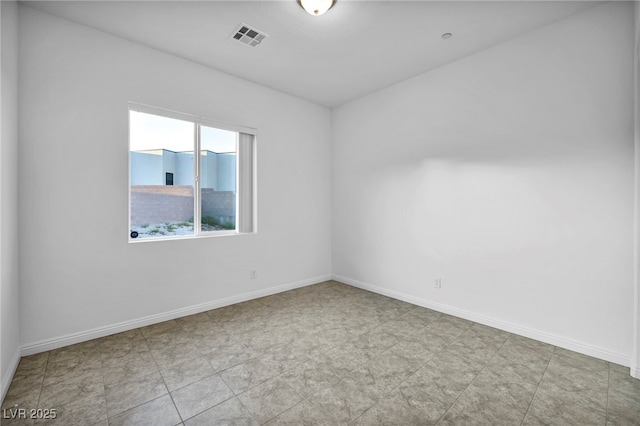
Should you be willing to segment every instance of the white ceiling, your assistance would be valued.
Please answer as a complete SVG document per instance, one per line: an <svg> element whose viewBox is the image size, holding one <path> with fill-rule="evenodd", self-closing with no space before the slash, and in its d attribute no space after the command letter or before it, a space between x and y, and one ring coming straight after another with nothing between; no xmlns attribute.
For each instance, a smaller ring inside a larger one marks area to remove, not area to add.
<svg viewBox="0 0 640 426"><path fill-rule="evenodd" d="M403 1L340 0L323 16L315 17L306 13L295 0L282 1L196 1L192 2L142 1L28 1L30 6L178 56L274 89L330 107L336 106L376 90L404 80L537 28L599 4L593 1ZM252 48L230 39L240 23L246 23L270 35L259 47ZM451 39L443 40L440 35L447 32L454 33Z"/></svg>

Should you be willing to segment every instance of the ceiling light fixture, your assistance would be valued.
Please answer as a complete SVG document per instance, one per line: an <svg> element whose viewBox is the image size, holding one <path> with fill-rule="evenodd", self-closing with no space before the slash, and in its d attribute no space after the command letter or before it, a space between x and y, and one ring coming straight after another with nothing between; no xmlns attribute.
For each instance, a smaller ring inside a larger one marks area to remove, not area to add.
<svg viewBox="0 0 640 426"><path fill-rule="evenodd" d="M318 16L322 15L326 12L333 6L334 0L299 0L300 4L305 11L314 16Z"/></svg>
<svg viewBox="0 0 640 426"><path fill-rule="evenodd" d="M445 33L443 34L442 34L441 38L444 39L450 39L452 37L452 33Z"/></svg>

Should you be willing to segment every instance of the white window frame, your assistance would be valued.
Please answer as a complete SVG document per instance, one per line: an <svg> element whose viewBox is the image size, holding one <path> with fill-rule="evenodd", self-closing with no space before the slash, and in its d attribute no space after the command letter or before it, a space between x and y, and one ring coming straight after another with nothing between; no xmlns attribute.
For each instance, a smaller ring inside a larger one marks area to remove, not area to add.
<svg viewBox="0 0 640 426"><path fill-rule="evenodd" d="M175 111L133 102L128 103L128 120L132 111L190 122L194 124L194 235L182 235L136 239L128 237L129 243L137 243L157 241L169 241L173 240L253 234L257 233L257 142L257 129L252 127L237 125L232 125L200 116ZM200 174L201 165L200 156L201 149L200 126L207 126L236 133L236 226L235 230L215 231L201 231L201 224L202 212ZM128 215L129 235L131 228L131 160L130 121L129 123L128 164L128 192L129 196L128 205Z"/></svg>

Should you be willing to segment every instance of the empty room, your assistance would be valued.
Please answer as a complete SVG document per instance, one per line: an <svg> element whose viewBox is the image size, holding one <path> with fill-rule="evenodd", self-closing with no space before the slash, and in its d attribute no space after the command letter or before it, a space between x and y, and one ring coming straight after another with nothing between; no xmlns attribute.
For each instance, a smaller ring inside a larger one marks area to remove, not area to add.
<svg viewBox="0 0 640 426"><path fill-rule="evenodd" d="M582 425L640 425L640 77L640 3L632 1L390 1L361 0L193 1L0 1L1 30L0 251L0 424L5 425Z"/></svg>

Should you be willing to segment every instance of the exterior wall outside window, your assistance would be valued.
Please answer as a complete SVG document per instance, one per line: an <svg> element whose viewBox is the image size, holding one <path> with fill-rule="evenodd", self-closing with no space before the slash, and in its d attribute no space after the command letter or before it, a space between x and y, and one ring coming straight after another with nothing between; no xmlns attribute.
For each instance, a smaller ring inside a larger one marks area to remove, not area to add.
<svg viewBox="0 0 640 426"><path fill-rule="evenodd" d="M166 173L174 173L174 185L193 185L193 152L174 152L169 150L161 149L159 150L131 152L131 185L164 185ZM213 189L217 191L236 191L236 153L217 153L209 151L203 151L202 156L201 184L203 189Z"/></svg>

